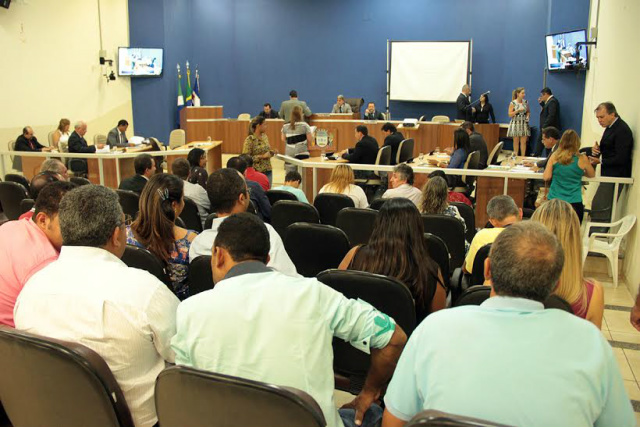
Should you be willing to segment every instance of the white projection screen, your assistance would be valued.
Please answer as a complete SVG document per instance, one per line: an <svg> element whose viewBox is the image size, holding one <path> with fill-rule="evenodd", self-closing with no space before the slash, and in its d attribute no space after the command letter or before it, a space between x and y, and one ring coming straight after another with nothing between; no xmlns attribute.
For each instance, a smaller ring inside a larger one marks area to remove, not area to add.
<svg viewBox="0 0 640 427"><path fill-rule="evenodd" d="M469 74L470 42L466 41L447 42L429 41L403 42L391 41L390 89L390 99L398 101L447 102L455 102L463 85L467 83Z"/></svg>

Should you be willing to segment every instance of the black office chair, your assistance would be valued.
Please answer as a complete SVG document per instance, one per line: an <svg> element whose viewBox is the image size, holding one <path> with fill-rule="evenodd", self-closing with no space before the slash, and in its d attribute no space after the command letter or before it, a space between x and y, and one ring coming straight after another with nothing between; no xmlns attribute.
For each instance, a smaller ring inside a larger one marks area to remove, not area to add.
<svg viewBox="0 0 640 427"><path fill-rule="evenodd" d="M205 230L211 229L212 227L213 220L217 218L217 213L210 213L205 220L204 229Z"/></svg>
<svg viewBox="0 0 640 427"><path fill-rule="evenodd" d="M457 179L456 187L455 185L453 191L458 192L464 193L469 198L472 192L473 192L474 186L476 180L476 176L466 175L456 176L453 175L451 176ZM470 153L469 153L463 169L470 170L479 170L480 151L475 151Z"/></svg>
<svg viewBox="0 0 640 427"><path fill-rule="evenodd" d="M22 213L23 214L30 211L34 206L36 202L32 199L23 199L20 203L20 209Z"/></svg>
<svg viewBox="0 0 640 427"><path fill-rule="evenodd" d="M213 280L211 262L212 257L209 255L201 255L192 260L189 266L189 285L190 297L204 291L212 289L215 285Z"/></svg>
<svg viewBox="0 0 640 427"><path fill-rule="evenodd" d="M4 213L9 220L17 220L22 213L21 206L22 200L30 198L24 186L15 182L7 181L5 182L0 182L0 204Z"/></svg>
<svg viewBox="0 0 640 427"><path fill-rule="evenodd" d="M451 281L452 283L452 293L454 299L467 289L473 286L476 286L484 284L485 278L484 273L485 261L488 257L491 249L491 244L486 244L479 249L476 253L473 264L471 274L464 274L462 271L462 267L456 268L453 273Z"/></svg>
<svg viewBox="0 0 640 427"><path fill-rule="evenodd" d="M5 181L8 182L14 182L22 185L26 190L28 193L30 190L30 184L29 182L24 176L16 174L6 174L5 177Z"/></svg>
<svg viewBox="0 0 640 427"><path fill-rule="evenodd" d="M416 325L416 317L414 301L410 291L404 284L390 277L365 272L350 270L339 270L331 269L318 274L317 279L326 285L352 299L361 299L394 319L409 337ZM334 356L334 371L336 375L336 387L354 394L358 394L362 387L370 366L370 356L356 349L350 344L339 338L334 338L333 342Z"/></svg>
<svg viewBox="0 0 640 427"><path fill-rule="evenodd" d="M146 249L133 245L128 244L125 249L125 251L121 259L127 266L144 270L150 273L168 286L169 286L170 282L164 263L158 258Z"/></svg>
<svg viewBox="0 0 640 427"><path fill-rule="evenodd" d="M454 307L469 305L479 305L481 304L490 297L491 290L492 288L490 286L478 285L476 286L472 286L467 289L461 293L459 297L452 302Z"/></svg>
<svg viewBox="0 0 640 427"><path fill-rule="evenodd" d="M70 181L71 182L79 186L87 185L91 185L92 183L87 178L76 176L74 176L69 179Z"/></svg>
<svg viewBox="0 0 640 427"><path fill-rule="evenodd" d="M68 163L69 169L75 176L86 177L88 174L88 164L87 160L83 159L75 159L71 158Z"/></svg>
<svg viewBox="0 0 640 427"><path fill-rule="evenodd" d="M366 187L370 187L382 185L387 179L387 172L376 171L372 171L371 175L367 178L355 179L356 184L361 185ZM385 166L391 164L391 146L382 146L378 151L374 165L379 166Z"/></svg>
<svg viewBox="0 0 640 427"><path fill-rule="evenodd" d="M193 230L199 233L203 230L202 222L200 217L197 204L191 199L187 197L184 197L185 204L180 216L183 220L188 229Z"/></svg>
<svg viewBox="0 0 640 427"><path fill-rule="evenodd" d="M413 139L406 139L401 141L398 147L396 158L396 164L407 162L414 158L414 147L415 143Z"/></svg>
<svg viewBox="0 0 640 427"><path fill-rule="evenodd" d="M272 189L267 191L266 190L266 195L269 201L272 206L277 202L283 200L298 201L297 197L292 193L287 191L281 190L276 190Z"/></svg>
<svg viewBox="0 0 640 427"><path fill-rule="evenodd" d="M207 426L226 427L249 426L274 427L326 427L326 422L321 409L314 399L305 392L289 387L279 386L192 368L184 366L172 366L162 371L156 380L155 393L155 403L160 425L164 427L203 427Z"/></svg>
<svg viewBox="0 0 640 427"><path fill-rule="evenodd" d="M337 227L321 224L295 223L286 228L284 240L284 247L295 266L298 273L305 277L314 277L320 272L332 268L337 268L351 247L345 233Z"/></svg>
<svg viewBox="0 0 640 427"><path fill-rule="evenodd" d="M439 237L430 233L424 233L424 239L427 246L430 258L438 265L447 289L450 289L450 255L447 246L443 240Z"/></svg>
<svg viewBox="0 0 640 427"><path fill-rule="evenodd" d="M377 198L379 199L374 199L370 204L369 208L375 210L379 211L384 203L389 199Z"/></svg>
<svg viewBox="0 0 640 427"><path fill-rule="evenodd" d="M320 217L316 208L309 204L297 201L287 200L281 200L272 205L271 218L271 224L281 237L284 237L286 230L288 226L297 222L319 224L320 222Z"/></svg>
<svg viewBox="0 0 640 427"><path fill-rule="evenodd" d="M565 311L571 314L574 314L571 304L559 296L554 294L553 294L548 297L544 303L545 309L557 309Z"/></svg>
<svg viewBox="0 0 640 427"><path fill-rule="evenodd" d="M0 350L5 374L0 376L0 394L3 406L14 427L57 427L80 426L105 427L135 427L122 391L105 361L94 351L80 344L61 341L16 330L6 326L0 326Z"/></svg>
<svg viewBox="0 0 640 427"><path fill-rule="evenodd" d="M475 212L473 208L466 204L462 202L449 202L450 206L455 206L458 210L461 216L465 220L466 228L465 237L467 242L471 243L476 234L475 219Z"/></svg>
<svg viewBox="0 0 640 427"><path fill-rule="evenodd" d="M117 189L115 190L118 195L120 204L123 210L123 214L130 216L133 221L136 217L139 210L139 194L132 191L126 190Z"/></svg>
<svg viewBox="0 0 640 427"><path fill-rule="evenodd" d="M451 414L435 410L426 410L415 415L404 427L515 427L474 418Z"/></svg>
<svg viewBox="0 0 640 427"><path fill-rule="evenodd" d="M441 238L445 243L451 256L450 271L458 267L462 266L465 256L465 239L464 228L461 222L456 218L444 215L428 215L422 214L424 231L435 235Z"/></svg>
<svg viewBox="0 0 640 427"><path fill-rule="evenodd" d="M353 200L348 196L341 194L323 193L317 195L314 200L314 205L318 211L320 216L320 220L322 224L336 226L337 215L340 210L347 207L355 207Z"/></svg>
<svg viewBox="0 0 640 427"><path fill-rule="evenodd" d="M348 208L344 208L338 213L337 220L337 227L344 231L347 236L352 247L354 246L368 243L373 231L375 222L378 215L378 211L370 209Z"/></svg>
<svg viewBox="0 0 640 427"><path fill-rule="evenodd" d="M175 220L175 225L182 228L187 229L187 227L182 218L178 217Z"/></svg>

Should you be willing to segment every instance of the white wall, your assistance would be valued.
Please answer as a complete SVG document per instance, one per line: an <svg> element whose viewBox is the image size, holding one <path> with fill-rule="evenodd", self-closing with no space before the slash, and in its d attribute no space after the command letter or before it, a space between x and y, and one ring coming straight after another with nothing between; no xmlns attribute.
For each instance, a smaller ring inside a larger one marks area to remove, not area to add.
<svg viewBox="0 0 640 427"><path fill-rule="evenodd" d="M88 123L88 142L97 133L105 134L114 127L119 119L125 119L133 126L130 82L128 78L119 78L109 83L102 76L103 71L99 63L100 39L98 21L98 0L13 0L9 9L0 9L0 95L2 110L0 117L0 147L6 149L7 141L18 136L25 125L31 125L40 142L46 144L48 132L56 127L61 118L69 118L72 123L82 119ZM129 46L127 0L101 0L103 46L111 60L117 56L117 46ZM133 134L132 126L127 133Z"/></svg>
<svg viewBox="0 0 640 427"><path fill-rule="evenodd" d="M598 124L593 111L597 104L604 101L610 101L614 103L620 116L627 122L633 131L635 146L633 154L633 177L638 180L640 169L640 152L638 145L640 138L640 79L640 32L638 28L638 18L640 18L640 0L591 0L591 26L595 26L599 2L599 12L597 42L597 47L591 49L592 57L591 68L587 75L585 92L582 131L583 145L591 145L601 137L603 130ZM623 268L631 293L635 296L640 282L640 264L636 261L640 255L640 236L637 225L627 243L627 252L623 264ZM631 213L640 218L640 182L636 181L630 190L628 199L622 204L623 214Z"/></svg>

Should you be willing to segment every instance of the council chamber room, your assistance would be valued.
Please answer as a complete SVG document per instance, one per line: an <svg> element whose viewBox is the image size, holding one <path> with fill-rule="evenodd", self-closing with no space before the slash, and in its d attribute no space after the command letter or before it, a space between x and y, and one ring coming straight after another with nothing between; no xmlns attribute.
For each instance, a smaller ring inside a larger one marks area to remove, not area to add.
<svg viewBox="0 0 640 427"><path fill-rule="evenodd" d="M638 0L351 1L261 0L0 0L0 32L3 112L0 127L0 427L237 427L636 426L640 417L640 276L638 226L640 200L635 178L639 160L634 145L640 131Z"/></svg>

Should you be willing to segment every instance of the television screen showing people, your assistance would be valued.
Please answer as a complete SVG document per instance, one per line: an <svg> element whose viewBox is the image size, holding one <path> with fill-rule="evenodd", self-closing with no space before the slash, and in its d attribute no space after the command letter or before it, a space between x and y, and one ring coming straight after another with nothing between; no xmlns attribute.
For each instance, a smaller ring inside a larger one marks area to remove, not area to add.
<svg viewBox="0 0 640 427"><path fill-rule="evenodd" d="M588 60L587 45L576 46L580 42L586 42L586 30L580 30L571 32L555 34L546 36L547 64L548 70L553 71L580 69L588 69Z"/></svg>
<svg viewBox="0 0 640 427"><path fill-rule="evenodd" d="M118 73L122 76L159 76L162 74L163 62L163 49L155 48L119 48Z"/></svg>

